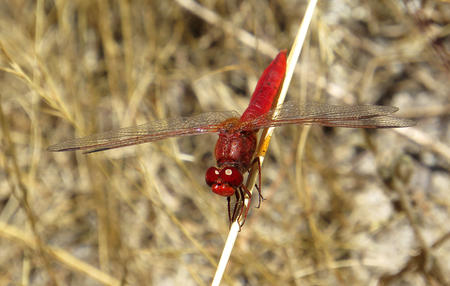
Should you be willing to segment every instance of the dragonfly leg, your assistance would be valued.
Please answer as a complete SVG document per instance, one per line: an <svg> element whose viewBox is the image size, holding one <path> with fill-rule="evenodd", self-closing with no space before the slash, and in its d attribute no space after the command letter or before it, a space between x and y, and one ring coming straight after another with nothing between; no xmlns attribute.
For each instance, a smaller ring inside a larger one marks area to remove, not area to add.
<svg viewBox="0 0 450 286"><path fill-rule="evenodd" d="M240 203L241 199L240 192L237 190L236 189L235 196L236 197L233 209L232 216L230 218L230 224L238 218L238 214L240 211ZM229 198L231 198L230 196Z"/></svg>
<svg viewBox="0 0 450 286"><path fill-rule="evenodd" d="M240 212L237 218L237 219L243 221L239 224L240 228L244 225L244 224L246 220L250 206L251 202L252 196L250 192L245 185L242 185L239 189L242 198L241 203ZM245 203L245 198L244 191L248 198L248 203L246 207Z"/></svg>
<svg viewBox="0 0 450 286"><path fill-rule="evenodd" d="M228 215L229 220L230 224L231 227L232 218L231 213L231 197L227 197L227 201Z"/></svg>
<svg viewBox="0 0 450 286"><path fill-rule="evenodd" d="M259 197L258 200L258 206L257 204L256 208L259 208L261 204L261 203L264 199L261 192L261 163L259 157L256 157L253 161L253 163L251 164L257 163L258 167L258 184L255 184L255 186L258 192Z"/></svg>

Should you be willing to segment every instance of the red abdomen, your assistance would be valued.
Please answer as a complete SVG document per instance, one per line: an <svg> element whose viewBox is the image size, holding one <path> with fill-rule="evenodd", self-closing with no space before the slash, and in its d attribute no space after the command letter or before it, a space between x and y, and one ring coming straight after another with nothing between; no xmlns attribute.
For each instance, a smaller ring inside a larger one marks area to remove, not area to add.
<svg viewBox="0 0 450 286"><path fill-rule="evenodd" d="M241 117L240 120L244 122L252 119L266 113L271 109L274 99L277 94L285 75L286 65L286 50L282 50L277 56L265 70L258 81L257 85L253 94L250 101L250 104Z"/></svg>

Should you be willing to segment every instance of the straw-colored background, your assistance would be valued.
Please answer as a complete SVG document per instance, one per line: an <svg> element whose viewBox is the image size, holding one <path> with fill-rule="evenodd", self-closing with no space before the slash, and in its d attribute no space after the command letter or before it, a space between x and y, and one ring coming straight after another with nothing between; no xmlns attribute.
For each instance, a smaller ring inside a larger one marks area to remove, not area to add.
<svg viewBox="0 0 450 286"><path fill-rule="evenodd" d="M215 110L243 110L261 72L279 49L289 48L305 9L305 1L200 1L202 7L194 7L195 15L184 7L190 1L0 1L0 84L1 122L0 141L0 285L98 285L120 283L135 285L209 285L228 230L225 199L211 193L204 182L204 171L215 162L212 152L217 135L205 135L175 139L88 155L77 153L47 153L45 147L68 138L164 118ZM226 272L224 285L414 285L442 285L450 282L449 210L450 206L449 147L450 3L443 1L344 1L319 1L308 39L289 93L289 98L306 98L341 104L346 103L383 104L401 107L401 115L418 118L417 127L403 130L404 135L392 130L365 131L361 130L290 127L277 128L263 170L263 193L265 200L260 209L253 208L240 234ZM244 44L239 29L246 30L261 40L255 47ZM307 139L305 149L301 149L303 137Z"/></svg>

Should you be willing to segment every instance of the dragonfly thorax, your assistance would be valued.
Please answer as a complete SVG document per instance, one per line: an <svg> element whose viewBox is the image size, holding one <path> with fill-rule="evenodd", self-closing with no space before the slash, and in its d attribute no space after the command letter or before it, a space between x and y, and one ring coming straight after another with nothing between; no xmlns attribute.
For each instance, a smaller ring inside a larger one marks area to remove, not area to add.
<svg viewBox="0 0 450 286"><path fill-rule="evenodd" d="M226 166L232 166L238 169L242 173L246 172L249 168L251 164L256 148L257 140L256 136L256 132L248 131L239 131L231 133L228 132L220 133L219 138L215 147L215 155L218 167L222 168Z"/></svg>

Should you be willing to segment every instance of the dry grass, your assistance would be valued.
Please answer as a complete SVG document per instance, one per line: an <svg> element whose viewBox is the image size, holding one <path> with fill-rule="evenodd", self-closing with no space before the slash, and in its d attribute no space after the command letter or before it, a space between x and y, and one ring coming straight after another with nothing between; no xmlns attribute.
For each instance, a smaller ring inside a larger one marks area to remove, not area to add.
<svg viewBox="0 0 450 286"><path fill-rule="evenodd" d="M215 162L212 153L216 137L209 135L169 140L89 155L74 153L47 153L46 147L67 138L168 117L214 110L244 109L258 77L277 49L288 48L306 7L305 3L292 1L202 1L198 15L194 15L179 4L187 1L0 1L0 101L1 105L0 202L0 284L45 285L49 284L72 285L128 284L135 285L209 285L228 230L225 200L210 193L204 183L204 171ZM406 115L419 119L415 132L385 130L370 132L361 130L287 127L276 130L263 171L263 193L265 200L260 209L252 209L235 247L223 283L230 285L441 285L449 282L450 157L449 144L450 5L443 1L425 1L422 7L414 1L320 1L309 39L290 90L290 98L305 97L335 103L374 103L399 106ZM239 29L250 32L265 43L248 41Z"/></svg>

